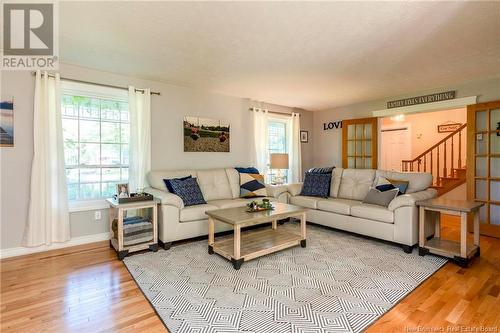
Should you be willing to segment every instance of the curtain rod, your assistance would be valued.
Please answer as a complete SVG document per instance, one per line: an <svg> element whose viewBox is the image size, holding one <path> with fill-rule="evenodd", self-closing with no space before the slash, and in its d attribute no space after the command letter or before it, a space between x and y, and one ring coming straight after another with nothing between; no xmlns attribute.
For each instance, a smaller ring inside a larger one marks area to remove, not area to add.
<svg viewBox="0 0 500 333"><path fill-rule="evenodd" d="M268 113L275 114L277 114L285 116L291 116L291 114L282 112L270 111L268 109ZM255 109L259 109L261 108L251 107L250 106L249 111L255 111ZM298 116L301 116L300 113L297 113Z"/></svg>
<svg viewBox="0 0 500 333"><path fill-rule="evenodd" d="M90 84L106 87L120 89L124 90L128 90L128 88L124 87L111 85L107 84L98 83L86 81L74 79L63 77L60 78L63 80L70 81L79 83ZM152 95L156 95L161 96L160 92L155 92L151 91L150 94ZM143 93L144 93L144 89L141 89L135 88L135 92L139 91ZM48 74L49 77L55 77L55 75L53 74ZM32 75L35 76L37 72L32 72Z"/></svg>

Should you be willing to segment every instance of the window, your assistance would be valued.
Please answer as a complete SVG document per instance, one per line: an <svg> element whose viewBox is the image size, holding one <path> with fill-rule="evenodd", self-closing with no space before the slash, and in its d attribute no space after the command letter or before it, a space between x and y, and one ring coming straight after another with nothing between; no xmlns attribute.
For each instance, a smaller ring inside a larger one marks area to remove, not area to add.
<svg viewBox="0 0 500 333"><path fill-rule="evenodd" d="M63 89L61 105L65 161L65 168L67 179L69 201L94 199L110 197L116 193L116 184L128 181L129 129L129 113L126 90L112 89L111 93L104 94L101 86L97 91L95 86L63 81Z"/></svg>
<svg viewBox="0 0 500 333"><path fill-rule="evenodd" d="M269 120L268 125L268 151L269 155L275 153L287 153L287 126L286 122L278 120ZM268 174L268 178L272 184L274 183L278 174L278 170L269 169ZM287 171L281 171L284 175L284 181L287 181Z"/></svg>

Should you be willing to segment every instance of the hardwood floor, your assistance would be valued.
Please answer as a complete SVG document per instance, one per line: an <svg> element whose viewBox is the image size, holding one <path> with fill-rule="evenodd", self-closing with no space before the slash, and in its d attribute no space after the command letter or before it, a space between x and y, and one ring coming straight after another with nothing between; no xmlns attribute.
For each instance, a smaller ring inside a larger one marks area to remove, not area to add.
<svg viewBox="0 0 500 333"><path fill-rule="evenodd" d="M1 333L16 332L162 332L167 331L121 261L117 261L115 252L110 249L107 241L1 261L0 317L0 329ZM448 263L370 327L366 332L416 332L418 327L437 330L442 326L445 333L448 326L474 326L497 327L497 333L500 325L500 240L481 236L481 257L465 270L452 263ZM457 238L459 233L451 221L443 223L443 233L446 237Z"/></svg>

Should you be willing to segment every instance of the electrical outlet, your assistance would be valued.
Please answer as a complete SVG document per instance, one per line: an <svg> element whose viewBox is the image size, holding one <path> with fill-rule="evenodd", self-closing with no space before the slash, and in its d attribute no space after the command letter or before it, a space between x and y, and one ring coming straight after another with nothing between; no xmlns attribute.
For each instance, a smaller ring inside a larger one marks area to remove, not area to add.
<svg viewBox="0 0 500 333"><path fill-rule="evenodd" d="M101 211L95 211L95 220L100 220L101 218Z"/></svg>

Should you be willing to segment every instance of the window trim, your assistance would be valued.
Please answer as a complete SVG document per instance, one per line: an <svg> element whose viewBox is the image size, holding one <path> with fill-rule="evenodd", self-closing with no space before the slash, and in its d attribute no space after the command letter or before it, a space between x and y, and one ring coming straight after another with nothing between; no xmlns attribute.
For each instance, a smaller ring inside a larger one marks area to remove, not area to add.
<svg viewBox="0 0 500 333"><path fill-rule="evenodd" d="M86 211L100 210L109 208L109 206L105 198L101 198L99 199L88 199L76 200L68 201L68 208L70 213Z"/></svg>

